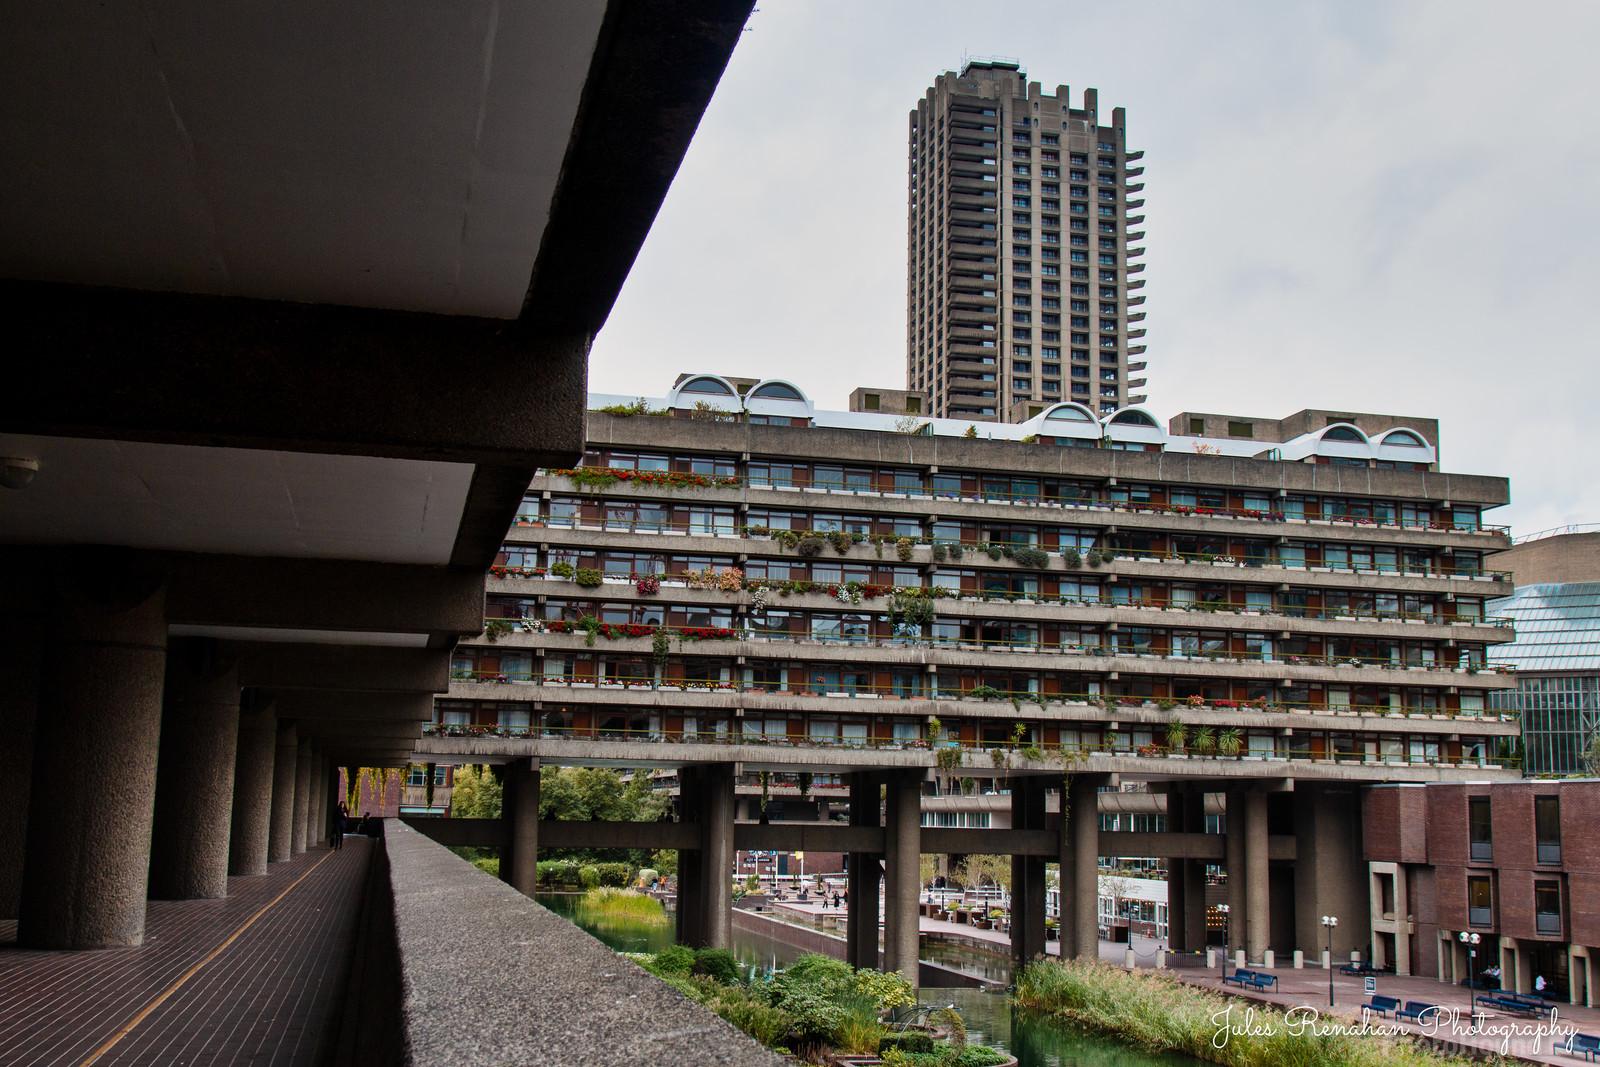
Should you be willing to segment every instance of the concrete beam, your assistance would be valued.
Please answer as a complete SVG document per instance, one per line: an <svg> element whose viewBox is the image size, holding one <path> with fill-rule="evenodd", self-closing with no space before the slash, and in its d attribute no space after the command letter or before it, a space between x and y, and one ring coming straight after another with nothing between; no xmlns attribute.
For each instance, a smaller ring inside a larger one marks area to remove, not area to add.
<svg viewBox="0 0 1600 1067"><path fill-rule="evenodd" d="M340 560L250 557L203 554L176 554L163 557L171 572L168 613L169 623L190 625L471 635L483 632L483 574L469 569Z"/></svg>
<svg viewBox="0 0 1600 1067"><path fill-rule="evenodd" d="M381 720L393 722L428 722L432 719L433 699L432 694L410 693L337 692L331 691L299 690L275 691L273 697L279 717L303 720L313 727L316 723L362 720Z"/></svg>
<svg viewBox="0 0 1600 1067"><path fill-rule="evenodd" d="M277 690L324 690L377 693L442 693L448 691L450 649L415 649L341 645L262 642L238 643L241 686Z"/></svg>

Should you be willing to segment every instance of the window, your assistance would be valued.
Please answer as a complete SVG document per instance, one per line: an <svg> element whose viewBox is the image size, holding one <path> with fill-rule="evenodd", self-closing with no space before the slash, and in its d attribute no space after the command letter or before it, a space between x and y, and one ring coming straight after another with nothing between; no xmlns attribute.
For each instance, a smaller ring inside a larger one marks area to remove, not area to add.
<svg viewBox="0 0 1600 1067"><path fill-rule="evenodd" d="M1203 418L1190 417L1189 422L1189 434L1197 436L1203 436L1205 431L1205 423Z"/></svg>
<svg viewBox="0 0 1600 1067"><path fill-rule="evenodd" d="M1536 926L1536 932L1542 934L1561 934L1560 895L1559 883L1555 881L1540 880L1534 883L1534 895Z"/></svg>
<svg viewBox="0 0 1600 1067"><path fill-rule="evenodd" d="M866 393L863 397L863 406L866 411L878 411L881 407L881 395L874 393Z"/></svg>
<svg viewBox="0 0 1600 1067"><path fill-rule="evenodd" d="M1228 434L1231 437L1246 438L1253 438L1253 423L1246 421L1238 421L1230 420L1228 423Z"/></svg>
<svg viewBox="0 0 1600 1067"><path fill-rule="evenodd" d="M1490 797L1485 796L1469 797L1469 859L1474 862L1491 862L1493 857Z"/></svg>
<svg viewBox="0 0 1600 1067"><path fill-rule="evenodd" d="M1534 811L1538 863L1560 864L1561 860L1559 797L1552 795L1534 796Z"/></svg>
<svg viewBox="0 0 1600 1067"><path fill-rule="evenodd" d="M1474 926L1492 926L1492 910L1491 879L1487 877L1476 876L1467 878L1468 924Z"/></svg>

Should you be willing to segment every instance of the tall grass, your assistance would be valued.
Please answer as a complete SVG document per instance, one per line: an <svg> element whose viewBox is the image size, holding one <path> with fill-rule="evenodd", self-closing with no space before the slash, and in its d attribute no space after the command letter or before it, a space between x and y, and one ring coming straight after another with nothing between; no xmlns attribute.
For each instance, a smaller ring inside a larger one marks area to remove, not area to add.
<svg viewBox="0 0 1600 1067"><path fill-rule="evenodd" d="M1166 974L1138 973L1090 961L1038 961L1027 966L1017 980L1013 1003L1026 1014L1066 1021L1090 1031L1106 1034L1153 1052L1177 1052L1229 1067L1440 1067L1469 1064L1468 1060L1436 1053L1403 1038L1372 1034L1317 1034L1312 1027L1292 1027L1280 1012L1205 991ZM1233 1032L1214 1041L1223 1025L1246 1026L1246 1011L1252 1011L1248 1033Z"/></svg>
<svg viewBox="0 0 1600 1067"><path fill-rule="evenodd" d="M575 907L575 914L582 920L596 925L619 924L635 924L643 926L666 926L669 920L661 904L654 898L632 890L602 887L589 890Z"/></svg>

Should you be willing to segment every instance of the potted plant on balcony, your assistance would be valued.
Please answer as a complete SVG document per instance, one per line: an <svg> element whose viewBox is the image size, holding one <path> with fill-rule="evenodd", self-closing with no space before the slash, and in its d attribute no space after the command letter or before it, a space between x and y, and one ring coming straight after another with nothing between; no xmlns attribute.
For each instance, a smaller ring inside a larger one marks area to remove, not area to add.
<svg viewBox="0 0 1600 1067"><path fill-rule="evenodd" d="M1166 726L1166 743L1170 755L1181 758L1187 755L1184 751L1187 739L1187 725L1175 718Z"/></svg>
<svg viewBox="0 0 1600 1067"><path fill-rule="evenodd" d="M1193 739L1193 748L1198 754L1207 756L1215 754L1217 747L1217 735L1215 729L1208 725L1200 725L1195 731Z"/></svg>
<svg viewBox="0 0 1600 1067"><path fill-rule="evenodd" d="M1216 744L1218 754L1225 758L1238 758L1243 748L1243 733L1238 727L1227 727L1217 735Z"/></svg>

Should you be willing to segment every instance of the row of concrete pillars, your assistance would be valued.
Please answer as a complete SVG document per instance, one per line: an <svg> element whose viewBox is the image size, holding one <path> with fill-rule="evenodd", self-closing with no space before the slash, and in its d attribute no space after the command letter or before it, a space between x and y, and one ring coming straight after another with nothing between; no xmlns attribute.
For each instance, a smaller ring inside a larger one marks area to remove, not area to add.
<svg viewBox="0 0 1600 1067"><path fill-rule="evenodd" d="M66 604L45 629L6 643L0 721L9 749L7 793L0 804L0 916L17 918L19 944L29 948L72 949L138 945L143 941L146 900L225 897L228 875L261 875L323 837L335 796L336 770L312 740L299 737L294 723L278 721L270 705L242 708L237 666L212 639L168 637L163 595L159 590L118 608Z"/></svg>
<svg viewBox="0 0 1600 1067"><path fill-rule="evenodd" d="M854 966L899 971L914 983L918 981L922 835L920 802L925 771L850 773L850 826L882 831L883 852L851 852L848 856L847 960ZM732 881L734 873L735 777L732 764L686 766L679 771L681 820L695 826L695 847L679 850L676 940L688 946L729 947L732 939ZM1012 783L1015 828L1045 830L1045 791L1060 788L1064 798L1059 850L1064 886L1063 953L1091 957L1098 953L1098 816L1096 795L1104 776L1076 775L1065 779L1023 778ZM507 767L503 816L507 822L500 868L503 879L528 896L535 892L538 839L539 776L536 762L519 761ZM1045 952L1046 856L1016 856L1013 861L1013 952L1023 963ZM880 918L880 887L884 910Z"/></svg>

